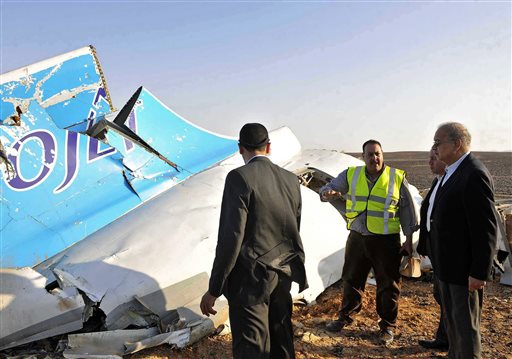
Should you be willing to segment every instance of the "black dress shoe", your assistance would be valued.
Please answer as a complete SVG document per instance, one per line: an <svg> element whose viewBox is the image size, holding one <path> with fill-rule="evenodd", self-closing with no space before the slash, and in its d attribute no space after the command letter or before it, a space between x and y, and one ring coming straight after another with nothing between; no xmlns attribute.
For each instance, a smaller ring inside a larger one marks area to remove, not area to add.
<svg viewBox="0 0 512 359"><path fill-rule="evenodd" d="M342 330L348 323L345 321L341 319L336 319L338 320L334 320L328 323L326 326L327 331L334 332L338 332Z"/></svg>
<svg viewBox="0 0 512 359"><path fill-rule="evenodd" d="M436 339L434 340L420 340L418 341L419 345L425 348L430 349L436 349L446 351L448 351L449 347L449 344L445 342Z"/></svg>

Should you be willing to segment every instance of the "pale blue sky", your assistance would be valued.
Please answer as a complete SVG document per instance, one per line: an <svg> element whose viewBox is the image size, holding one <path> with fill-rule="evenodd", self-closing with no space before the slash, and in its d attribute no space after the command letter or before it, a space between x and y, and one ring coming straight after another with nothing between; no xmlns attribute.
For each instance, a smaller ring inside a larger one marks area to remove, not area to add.
<svg viewBox="0 0 512 359"><path fill-rule="evenodd" d="M407 2L337 2L327 1L263 2L81 1L1 1L1 73L90 44L97 50L115 106L121 108L138 86L143 85L179 114L198 125L225 135L237 136L241 124L258 120L271 129L286 125L296 133L304 147L328 148L359 152L361 143L370 138L381 140L385 151L410 150L429 150L437 124L447 121L464 122L472 133L474 150L512 150L511 89L511 2Z"/></svg>

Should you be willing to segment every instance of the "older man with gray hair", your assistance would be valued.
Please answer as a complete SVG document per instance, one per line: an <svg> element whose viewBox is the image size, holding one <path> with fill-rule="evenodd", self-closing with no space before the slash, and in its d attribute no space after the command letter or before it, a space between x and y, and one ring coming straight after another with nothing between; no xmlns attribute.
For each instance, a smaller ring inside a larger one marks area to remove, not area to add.
<svg viewBox="0 0 512 359"><path fill-rule="evenodd" d="M494 186L491 176L485 166L470 152L471 136L466 127L459 123L451 122L440 125L435 134L433 148L438 159L447 164L446 173L437 183L427 211L426 225L429 233L431 249L431 260L439 281L439 287L449 344L448 358L456 359L481 358L480 320L484 287L490 275L497 238L497 221L494 211Z"/></svg>

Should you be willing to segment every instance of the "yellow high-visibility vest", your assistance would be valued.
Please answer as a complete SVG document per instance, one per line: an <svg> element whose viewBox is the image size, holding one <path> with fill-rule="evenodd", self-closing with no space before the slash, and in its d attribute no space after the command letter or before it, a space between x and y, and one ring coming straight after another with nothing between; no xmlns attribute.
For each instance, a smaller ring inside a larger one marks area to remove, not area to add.
<svg viewBox="0 0 512 359"><path fill-rule="evenodd" d="M368 231L375 234L390 234L399 233L400 229L400 222L397 214L400 195L400 189L405 177L405 171L386 166L370 192L365 173L365 166L349 167L347 171L348 190L347 194L346 207L347 228L349 229L355 218L364 213L366 214L366 223Z"/></svg>

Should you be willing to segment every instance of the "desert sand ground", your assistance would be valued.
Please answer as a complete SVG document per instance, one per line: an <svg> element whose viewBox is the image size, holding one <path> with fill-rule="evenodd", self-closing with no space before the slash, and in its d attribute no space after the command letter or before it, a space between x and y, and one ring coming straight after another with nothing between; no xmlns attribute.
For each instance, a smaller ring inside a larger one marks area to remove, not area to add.
<svg viewBox="0 0 512 359"><path fill-rule="evenodd" d="M445 353L434 350L427 350L418 345L418 339L431 339L437 327L439 316L438 307L432 295L430 282L419 280L403 280L398 322L394 343L386 347L377 342L376 337L378 316L375 311L375 287L368 285L365 293L363 310L355 317L355 322L349 327L336 334L327 333L324 329L326 321L332 319L341 303L341 283L339 282L329 288L317 298L317 303L309 306L295 306L293 313L296 357L300 359L339 358L443 358ZM485 294L482 321L483 358L492 359L512 359L512 337L510 333L512 320L512 288L493 282L488 284ZM178 351L165 346L145 350L127 357L134 359L152 359L175 358L186 359L231 358L231 335L208 337L191 347Z"/></svg>

